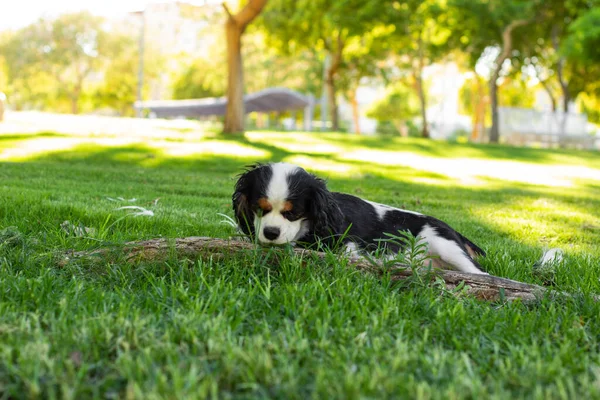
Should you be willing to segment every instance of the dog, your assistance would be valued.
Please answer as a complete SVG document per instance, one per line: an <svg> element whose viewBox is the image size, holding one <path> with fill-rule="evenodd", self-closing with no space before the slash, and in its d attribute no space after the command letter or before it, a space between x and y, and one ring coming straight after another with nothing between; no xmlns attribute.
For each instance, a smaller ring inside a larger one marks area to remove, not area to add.
<svg viewBox="0 0 600 400"><path fill-rule="evenodd" d="M386 234L398 235L398 231L406 231L426 243L430 259L435 267L477 274L488 274L475 259L486 255L482 249L444 222L431 216L378 203L347 194L329 191L324 180L295 165L284 163L253 164L239 175L232 198L233 208L239 229L252 238L257 238L261 244L278 245L289 243L305 246L323 245L332 248L343 244L346 251L354 255L376 251L384 242L385 250L392 254L396 254L404 250L399 242L386 240L390 238Z"/></svg>

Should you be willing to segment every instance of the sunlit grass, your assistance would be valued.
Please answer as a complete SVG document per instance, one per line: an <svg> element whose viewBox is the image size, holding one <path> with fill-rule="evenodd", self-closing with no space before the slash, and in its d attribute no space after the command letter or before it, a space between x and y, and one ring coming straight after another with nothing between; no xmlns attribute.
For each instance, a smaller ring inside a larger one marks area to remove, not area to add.
<svg viewBox="0 0 600 400"><path fill-rule="evenodd" d="M140 145L153 148L167 156L174 157L181 157L199 155L218 155L263 158L269 157L270 153L250 146L236 143L213 140L185 141L154 140L124 137L80 137L34 138L17 141L8 141L0 145L0 160L9 161L23 161L54 152L71 150L79 146L116 147Z"/></svg>
<svg viewBox="0 0 600 400"><path fill-rule="evenodd" d="M332 133L251 132L245 137L223 137L213 133L171 131L144 135L139 131L130 136L91 134L0 135L0 314L0 393L7 398L61 397L176 398L401 398L600 398L600 305L589 296L600 291L600 164L595 153L510 148L502 146L467 146L411 139L374 138ZM491 273L576 294L572 299L543 299L537 304L488 304L467 298L444 295L431 286L402 287L353 270L336 256L325 262L289 257L276 269L264 262L259 252L228 261L195 262L172 258L165 262L127 262L117 259L58 266L57 256L70 249L83 250L148 238L196 236L230 237L237 233L219 214L232 216L231 195L236 176L247 163L269 160L295 162L327 179L329 188L440 217L486 250L488 256L480 261ZM565 250L566 260L553 273L551 281L531 268L545 248L557 246ZM65 222L93 229L83 237L71 235L60 226ZM137 216L122 206L136 206L152 212Z"/></svg>
<svg viewBox="0 0 600 400"><path fill-rule="evenodd" d="M94 157L101 164L108 161L147 168L174 165L189 168L200 162L211 170L218 168L219 160L211 166L211 159L227 158L225 169L233 173L229 166L270 159L296 163L314 172L331 179L333 190L346 190L397 206L419 208L446 216L445 201L428 193L442 193L455 187L478 191L486 201L472 204L466 198L467 212L487 225L516 236L530 245L540 244L535 235L528 235L527 231L538 232L541 237L562 238L556 244L566 243L574 234L557 233L597 225L598 219L593 210L596 203L589 199L598 193L587 183L600 181L600 170L572 164L579 162L579 153L561 153L562 165L547 164L547 159L553 159L553 151L535 150L529 162L478 158L450 157L456 146L425 141L389 139L361 138L351 135L308 133L252 132L244 138L222 140L210 135L203 139L194 133L189 138L179 133L173 133L170 141L163 138L115 137L62 135L33 137L12 135L12 140L0 141L0 157L12 161L51 160L89 163ZM534 198L539 196L575 197L580 199L578 205L556 199L549 208ZM504 191L515 181L536 186L515 186L514 193ZM521 149L503 148L507 154ZM586 229L584 238L593 233L594 229ZM450 204L461 204L463 200L456 198ZM336 180L346 182L340 187L335 187ZM588 240L582 240L584 250L589 245ZM410 200L415 198L419 204L411 205ZM573 247L579 248L581 244L569 243ZM299 155L295 150L300 148L305 149ZM416 147L421 148L415 152L407 151ZM404 150L387 150L400 147ZM524 195L519 188L527 189ZM497 201L487 198L497 196ZM407 183L411 189L405 190Z"/></svg>

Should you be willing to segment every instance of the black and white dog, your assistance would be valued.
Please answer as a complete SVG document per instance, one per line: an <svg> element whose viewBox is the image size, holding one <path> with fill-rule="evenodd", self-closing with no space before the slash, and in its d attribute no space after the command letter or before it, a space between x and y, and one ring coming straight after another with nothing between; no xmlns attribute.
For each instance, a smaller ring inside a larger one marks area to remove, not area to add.
<svg viewBox="0 0 600 400"><path fill-rule="evenodd" d="M256 238L263 244L281 244L293 242L309 246L318 243L331 247L341 243L353 254L377 249L381 239L388 239L385 233L397 235L399 231L407 231L427 244L434 266L472 273L486 274L475 258L479 256L485 256L485 252L468 239L442 221L430 216L369 201L351 195L329 191L324 181L297 166L285 163L255 164L239 176L232 199L234 212L240 229L246 234ZM397 243L386 242L387 249L395 254L402 250Z"/></svg>

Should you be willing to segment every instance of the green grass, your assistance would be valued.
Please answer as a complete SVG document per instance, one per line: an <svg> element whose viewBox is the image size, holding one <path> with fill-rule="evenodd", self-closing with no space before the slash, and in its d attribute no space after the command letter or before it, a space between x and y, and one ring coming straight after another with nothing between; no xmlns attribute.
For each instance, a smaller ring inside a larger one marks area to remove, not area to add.
<svg viewBox="0 0 600 400"><path fill-rule="evenodd" d="M193 137L177 132L172 137L142 138L125 143L116 137L62 135L58 133L0 135L0 398L283 398L600 398L600 305L589 296L600 291L600 157L598 153L452 144L418 140L366 138L337 134L249 133L245 138ZM489 252L482 264L493 274L540 285L548 277L536 274L531 267L545 247L563 247L567 259L554 272L551 283L554 289L575 293L572 299L541 299L535 304L491 304L443 293L435 286L401 286L352 269L334 256L323 262L286 257L278 268L269 264L259 251L222 262L177 260L131 263L120 261L57 263L64 250L82 250L153 237L213 236L227 237L236 233L218 214L232 215L230 201L235 176L245 164L259 160L295 161L328 179L330 188L441 217ZM96 229L86 237L70 236L59 227L65 221ZM123 205L138 205L152 210L155 216L129 216ZM496 166L486 174L485 165Z"/></svg>

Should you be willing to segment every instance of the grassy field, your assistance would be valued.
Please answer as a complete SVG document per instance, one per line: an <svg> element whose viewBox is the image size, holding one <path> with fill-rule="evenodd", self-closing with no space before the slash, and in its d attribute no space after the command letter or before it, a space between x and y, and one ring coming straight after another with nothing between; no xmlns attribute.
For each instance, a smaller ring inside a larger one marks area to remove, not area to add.
<svg viewBox="0 0 600 400"><path fill-rule="evenodd" d="M600 398L600 305L589 296L600 291L600 157L599 153L451 144L418 140L363 138L349 135L251 132L241 139L183 131L149 137L90 134L76 135L48 132L23 134L0 134L0 398L16 398L298 398ZM75 262L59 267L60 254L69 249L83 250L145 238L197 236L227 237L236 233L219 214L231 215L230 198L235 176L245 164L259 160L294 161L328 179L330 188L442 218L489 252L482 264L493 274L575 293L571 299L541 299L537 304L491 304L443 293L439 288L415 284L402 287L352 269L341 259L306 265L291 257L274 269L257 252L225 262L170 260L161 263ZM540 274L531 268L545 247L563 247L567 258L551 272ZM60 227L63 222L93 229L82 236L70 234ZM154 214L137 216L122 206L141 206Z"/></svg>

